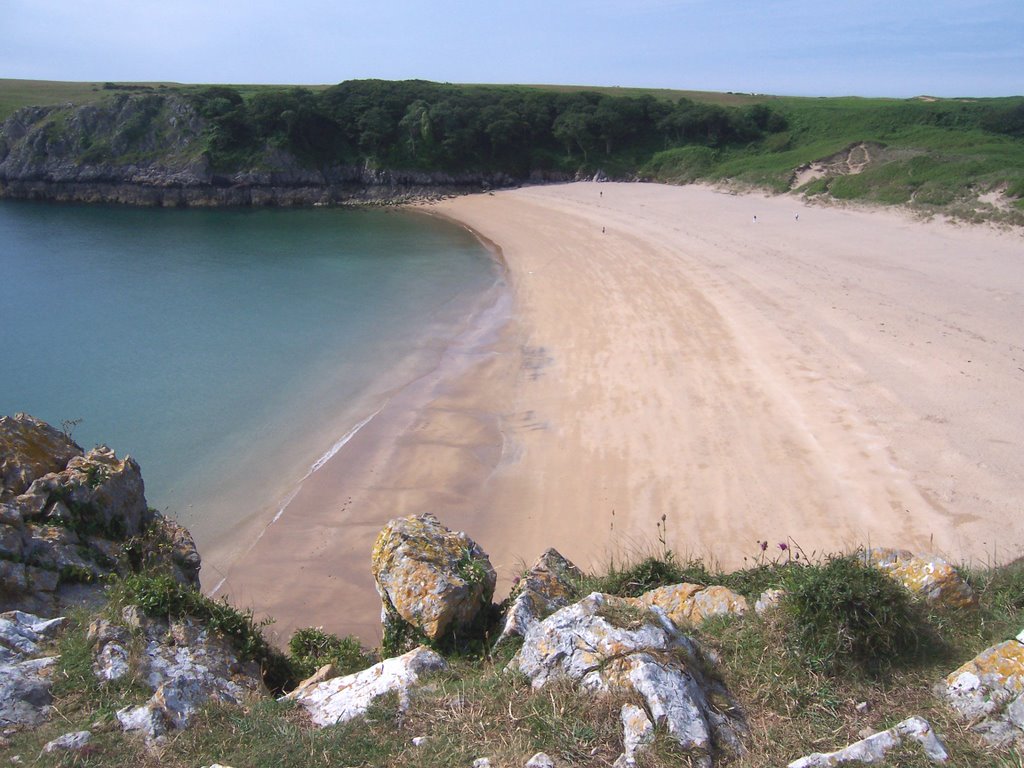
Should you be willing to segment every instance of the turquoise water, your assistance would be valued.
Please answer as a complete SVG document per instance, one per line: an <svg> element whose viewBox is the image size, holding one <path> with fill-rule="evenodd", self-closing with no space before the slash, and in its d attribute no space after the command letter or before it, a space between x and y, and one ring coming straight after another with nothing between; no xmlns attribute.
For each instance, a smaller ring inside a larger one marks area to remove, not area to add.
<svg viewBox="0 0 1024 768"><path fill-rule="evenodd" d="M450 337L471 317L498 278L492 258L469 233L449 223L411 212L328 210L165 210L2 202L0 210L0 413L29 412L57 426L65 419L82 419L72 435L86 449L101 441L141 462L150 504L180 518L201 538L222 532L234 522L210 519L213 496L231 496L234 504L255 509L278 501L261 497L296 481L347 432L372 414L386 394L434 366Z"/></svg>

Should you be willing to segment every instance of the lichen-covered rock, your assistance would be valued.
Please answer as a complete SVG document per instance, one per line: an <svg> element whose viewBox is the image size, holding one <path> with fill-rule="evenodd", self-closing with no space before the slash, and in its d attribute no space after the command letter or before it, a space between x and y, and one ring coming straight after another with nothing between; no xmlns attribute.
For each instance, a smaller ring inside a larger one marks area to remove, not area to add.
<svg viewBox="0 0 1024 768"><path fill-rule="evenodd" d="M470 625L484 606L490 603L496 581L496 574L483 550L464 533L449 531L431 514L393 519L380 533L373 548L372 571L382 603L382 617L386 633L400 629L399 624L405 622L430 640L437 641L451 631Z"/></svg>
<svg viewBox="0 0 1024 768"><path fill-rule="evenodd" d="M144 646L135 664L141 680L155 692L144 706L118 711L118 718L125 730L139 730L152 739L171 729L188 727L195 712L210 700L239 705L248 695L266 695L258 667L252 662L242 662L227 640L206 627L185 618L169 623L157 620L146 621L142 626ZM94 668L100 678L105 674L101 656L111 644L120 642L124 635L115 625L95 625L93 634L96 638L96 662Z"/></svg>
<svg viewBox="0 0 1024 768"><path fill-rule="evenodd" d="M723 586L706 586L684 583L654 589L637 598L642 604L657 606L679 627L697 626L707 619L715 616L732 615L740 616L746 613L748 606L746 598Z"/></svg>
<svg viewBox="0 0 1024 768"><path fill-rule="evenodd" d="M87 628L87 640L93 648L94 655L93 672L102 681L108 682L121 679L130 672L130 653L131 635L126 627L116 625L104 619L95 619Z"/></svg>
<svg viewBox="0 0 1024 768"><path fill-rule="evenodd" d="M82 449L65 434L45 423L22 412L12 417L0 416L0 502L5 502L27 490L33 481L46 474L64 469L72 458L83 455Z"/></svg>
<svg viewBox="0 0 1024 768"><path fill-rule="evenodd" d="M147 507L140 469L131 457L120 459L108 448L101 446L84 453L62 433L31 417L23 415L0 418L0 457L4 462L4 498L0 503L0 610L15 609L50 615L63 612L67 607L94 604L100 600L102 578L111 573L125 574L145 568L166 570L184 584L198 586L199 558L189 532Z"/></svg>
<svg viewBox="0 0 1024 768"><path fill-rule="evenodd" d="M873 764L885 761L888 753L900 746L908 739L919 743L928 759L934 763L943 763L949 758L945 746L926 720L916 716L907 719L887 730L879 732L832 753L814 753L789 763L788 768L828 768L846 763Z"/></svg>
<svg viewBox="0 0 1024 768"><path fill-rule="evenodd" d="M582 578L582 574L577 567L553 548L545 551L537 561L516 583L510 596L511 604L505 614L497 644L513 637L523 637L532 625L579 598L577 586Z"/></svg>
<svg viewBox="0 0 1024 768"><path fill-rule="evenodd" d="M398 694L400 705L403 709L408 705L409 690L425 674L446 668L447 664L439 654L425 647L421 646L401 656L389 658L359 673L335 678L313 685L294 698L296 702L307 710L313 723L322 727L347 722L364 714L372 702L381 696L393 692Z"/></svg>
<svg viewBox="0 0 1024 768"><path fill-rule="evenodd" d="M972 723L971 728L992 744L1002 747L1014 741L1024 742L1024 630L1015 638L995 645L982 652L946 677L938 687L938 692L956 712Z"/></svg>
<svg viewBox="0 0 1024 768"><path fill-rule="evenodd" d="M973 590L947 561L936 555L916 555L908 551L889 548L873 548L865 552L865 562L878 568L900 583L913 594L929 603L955 607L969 607L977 604L977 596Z"/></svg>
<svg viewBox="0 0 1024 768"><path fill-rule="evenodd" d="M620 718L623 728L623 752L613 764L613 768L636 768L636 754L649 746L654 740L655 729L653 724L643 708L632 704L625 704L620 711Z"/></svg>
<svg viewBox="0 0 1024 768"><path fill-rule="evenodd" d="M662 726L698 766L710 766L713 747L736 754L742 751L741 736L747 731L738 706L721 683L707 677L703 671L709 663L696 643L688 637L657 607L594 592L575 604L558 611L530 628L518 653L509 664L527 676L536 689L556 679L569 679L589 691L633 690L642 697L656 725ZM718 710L712 701L728 701L726 708Z"/></svg>

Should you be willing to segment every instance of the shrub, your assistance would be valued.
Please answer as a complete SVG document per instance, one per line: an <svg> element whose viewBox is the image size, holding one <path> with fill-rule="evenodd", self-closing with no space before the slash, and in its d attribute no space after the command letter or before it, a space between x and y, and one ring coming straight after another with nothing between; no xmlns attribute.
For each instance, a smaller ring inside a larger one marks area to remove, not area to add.
<svg viewBox="0 0 1024 768"><path fill-rule="evenodd" d="M330 633L325 633L322 629L309 627L297 630L290 639L289 646L292 666L297 676L301 678L309 677L321 666L331 663L341 675L349 674L360 671L372 665L375 660L370 653L366 652L355 637L350 635L342 638Z"/></svg>
<svg viewBox="0 0 1024 768"><path fill-rule="evenodd" d="M862 669L881 669L915 651L919 644L921 621L907 591L879 570L865 565L856 556L832 556L824 564L790 569L786 594L780 604L791 625L790 639L796 652L808 666L832 672L840 671L851 664Z"/></svg>

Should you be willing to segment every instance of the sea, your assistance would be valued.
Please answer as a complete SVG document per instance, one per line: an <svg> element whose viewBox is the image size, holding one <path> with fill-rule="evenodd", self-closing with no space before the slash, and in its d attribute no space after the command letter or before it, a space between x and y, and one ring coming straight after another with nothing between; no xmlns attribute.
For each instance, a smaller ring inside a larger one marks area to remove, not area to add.
<svg viewBox="0 0 1024 768"><path fill-rule="evenodd" d="M392 394L437 366L449 342L486 310L502 277L496 259L471 233L449 221L414 211L330 209L160 209L1 201L0 214L0 415L27 412L67 431L86 449L101 443L140 462L150 505L190 527L199 544L228 535L246 516L282 508L302 480L343 448L350 437L382 408Z"/></svg>

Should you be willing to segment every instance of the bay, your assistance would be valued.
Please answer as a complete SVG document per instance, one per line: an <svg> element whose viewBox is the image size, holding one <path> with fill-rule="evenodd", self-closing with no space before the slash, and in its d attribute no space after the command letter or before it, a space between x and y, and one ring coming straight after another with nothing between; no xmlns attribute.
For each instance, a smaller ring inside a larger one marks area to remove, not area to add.
<svg viewBox="0 0 1024 768"><path fill-rule="evenodd" d="M388 395L436 365L450 339L470 322L500 278L493 258L470 233L450 223L418 213L375 210L174 210L4 202L0 211L0 413L28 412L55 425L78 419L72 436L86 448L101 442L141 462L150 504L186 523L200 543L230 533L242 518L270 509L328 452L383 405Z"/></svg>

